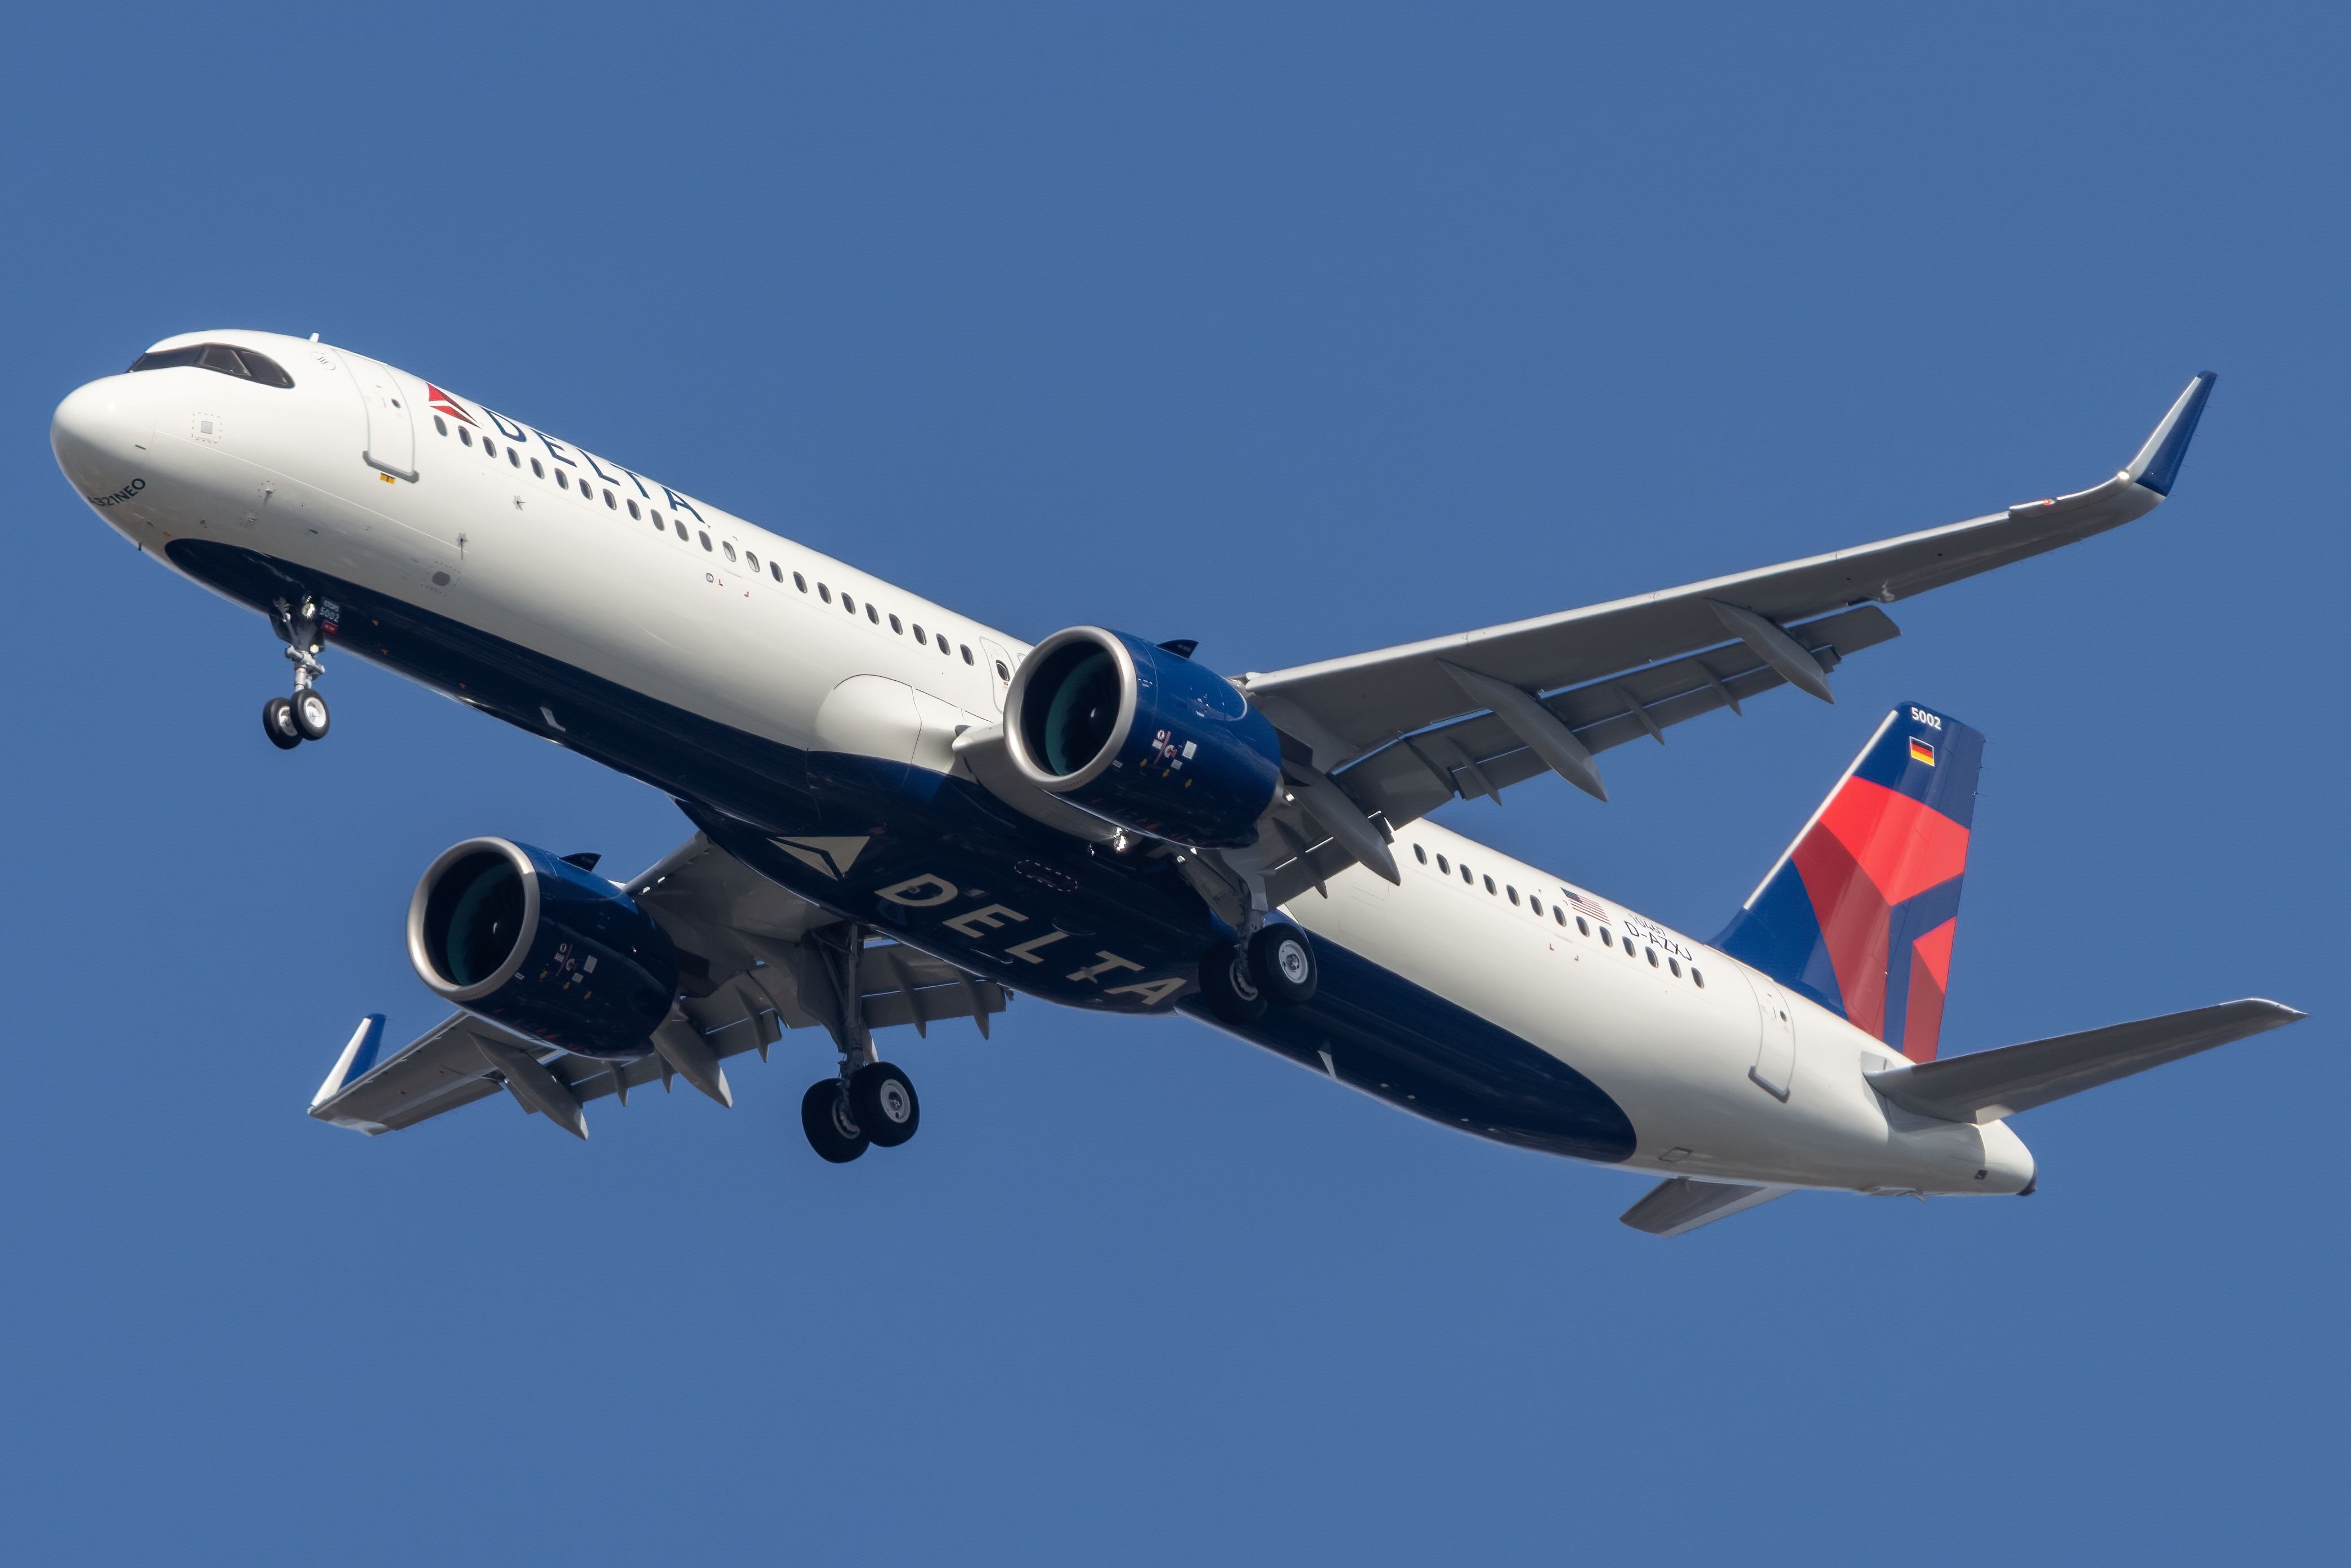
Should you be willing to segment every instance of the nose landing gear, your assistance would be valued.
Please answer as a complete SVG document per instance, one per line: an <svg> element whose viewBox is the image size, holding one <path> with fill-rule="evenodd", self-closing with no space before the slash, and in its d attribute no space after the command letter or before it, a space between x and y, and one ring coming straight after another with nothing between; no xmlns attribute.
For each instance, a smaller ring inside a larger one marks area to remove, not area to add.
<svg viewBox="0 0 2351 1568"><path fill-rule="evenodd" d="M284 654L295 666L295 689L291 697L273 697L264 705L264 731L273 745L288 751L305 740L320 740L329 732L330 715L324 698L314 687L325 672L319 656L324 645L316 599L306 596L297 607L282 598L276 601L272 619L285 643Z"/></svg>

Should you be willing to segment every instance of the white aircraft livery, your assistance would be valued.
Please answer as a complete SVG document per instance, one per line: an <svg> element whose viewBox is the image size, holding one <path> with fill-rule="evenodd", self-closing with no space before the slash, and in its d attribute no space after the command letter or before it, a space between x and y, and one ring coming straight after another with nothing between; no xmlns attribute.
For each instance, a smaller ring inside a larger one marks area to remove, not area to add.
<svg viewBox="0 0 2351 1568"><path fill-rule="evenodd" d="M1194 659L1195 646L1081 624L1027 644L443 386L315 339L223 330L173 337L64 399L51 427L57 461L100 519L172 570L266 618L292 665L292 691L265 705L266 737L290 750L327 737L327 651L364 657L666 791L695 830L673 854L625 883L597 875L597 859L487 836L459 842L427 867L408 911L411 961L454 1014L404 1048L386 1051L381 1014L363 1019L311 1103L312 1117L375 1135L500 1093L584 1140L588 1102L675 1077L731 1105L724 1060L820 1028L839 1061L802 1101L810 1146L837 1164L913 1137L921 1112L912 1082L876 1051L876 1030L970 1018L984 1035L1013 990L1106 1013L1191 1013L1332 1080L1466 1134L1658 1176L1625 1223L1673 1236L1799 1188L1921 1196L2032 1193L2036 1164L2005 1119L2045 1103L2304 1016L2260 998L1956 1056L1940 1040L1982 736L1928 705L1895 708L1715 941L1700 941L1432 823L1436 808L1551 773L1604 800L1599 754L1789 685L1824 700L1840 661L1899 634L1882 605L2132 522L2168 495L2214 380L2193 379L2126 469L2091 488L1854 549L1577 610L1274 672L1224 677Z"/></svg>

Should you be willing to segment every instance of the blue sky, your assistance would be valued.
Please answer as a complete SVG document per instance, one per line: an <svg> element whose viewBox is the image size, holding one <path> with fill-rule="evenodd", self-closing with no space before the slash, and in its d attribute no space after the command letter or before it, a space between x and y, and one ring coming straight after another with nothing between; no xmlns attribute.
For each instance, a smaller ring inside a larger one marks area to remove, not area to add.
<svg viewBox="0 0 2351 1568"><path fill-rule="evenodd" d="M38 1562L1650 1562L2310 1561L2340 1550L2344 1448L2341 883L2345 23L2321 7L1536 8L265 9L232 5L31 11L13 18L1 263L17 370L0 402L7 517L10 1094L2 1099L0 1507L12 1555ZM1128 1026L1018 1003L995 1032L892 1044L925 1097L915 1144L838 1170L808 1153L794 1113L829 1056L806 1035L738 1072L732 1113L685 1092L601 1110L586 1147L498 1103L371 1142L300 1114L358 1014L384 1009L401 1038L437 1018L397 938L413 880L439 849L478 831L648 863L686 831L664 799L347 658L332 668L333 740L281 757L256 723L284 669L266 628L123 550L58 477L46 443L54 402L168 333L218 325L313 332L414 370L1031 639L1081 620L1196 639L1219 668L1260 669L1583 603L1974 515L2113 473L2193 371L2222 377L2173 502L2124 533L1893 609L1905 637L1847 665L1833 709L1788 692L1610 758L1611 805L1544 782L1447 820L1698 935L1712 935L1894 701L1931 702L1991 737L1945 1041L1970 1050L2253 993L2307 1008L2314 1021L2021 1118L2043 1175L2029 1202L1795 1198L1671 1243L1616 1225L1642 1181L1447 1135L1188 1022Z"/></svg>

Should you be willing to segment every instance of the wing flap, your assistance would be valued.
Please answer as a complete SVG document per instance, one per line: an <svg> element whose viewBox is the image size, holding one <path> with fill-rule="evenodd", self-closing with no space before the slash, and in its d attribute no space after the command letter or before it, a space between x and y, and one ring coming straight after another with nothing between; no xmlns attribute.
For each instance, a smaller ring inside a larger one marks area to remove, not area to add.
<svg viewBox="0 0 2351 1568"><path fill-rule="evenodd" d="M2298 1021L2307 1015L2273 1000L2247 998L2200 1009L1866 1074L1869 1083L1890 1103L1918 1114L1952 1122L1987 1124L2258 1033Z"/></svg>
<svg viewBox="0 0 2351 1568"><path fill-rule="evenodd" d="M1335 779L1368 814L1383 817L1393 830L1419 820L1453 799L1486 796L1499 800L1499 790L1552 770L1503 718L1485 712L1400 738L1349 767ZM1729 643L1694 655L1556 694L1541 705L1565 724L1588 751L1597 754L1637 739L1663 739L1663 731L1786 685L1786 679L1744 643ZM1355 858L1303 813L1277 811L1267 898L1276 906L1321 887ZM1790 634L1825 667L1900 634L1894 622L1875 605L1865 605L1790 628Z"/></svg>

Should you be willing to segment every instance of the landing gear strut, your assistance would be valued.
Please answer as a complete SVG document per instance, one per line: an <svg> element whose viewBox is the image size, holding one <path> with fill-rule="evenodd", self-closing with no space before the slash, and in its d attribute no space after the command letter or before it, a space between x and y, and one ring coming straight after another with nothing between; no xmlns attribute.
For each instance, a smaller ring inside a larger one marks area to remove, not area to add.
<svg viewBox="0 0 2351 1568"><path fill-rule="evenodd" d="M298 606L282 598L275 602L272 620L286 645L283 653L295 667L293 696L270 698L264 706L264 724L266 736L279 749L290 749L304 741L324 739L330 727L329 708L314 685L326 673L319 656L323 647L317 600L306 595Z"/></svg>
<svg viewBox="0 0 2351 1568"><path fill-rule="evenodd" d="M1270 924L1260 927L1242 944L1218 944L1201 957L1199 976L1203 1001L1219 1020L1237 1027L1254 1021L1270 1006L1288 1008L1311 999L1319 980L1319 966L1309 936L1297 926Z"/></svg>

